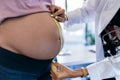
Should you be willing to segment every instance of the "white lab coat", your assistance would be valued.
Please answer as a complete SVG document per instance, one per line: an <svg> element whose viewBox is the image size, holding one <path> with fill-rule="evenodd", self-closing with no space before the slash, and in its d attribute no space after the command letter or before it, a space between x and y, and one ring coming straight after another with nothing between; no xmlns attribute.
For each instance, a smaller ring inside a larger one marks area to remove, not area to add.
<svg viewBox="0 0 120 80"><path fill-rule="evenodd" d="M113 17L117 11L120 7L120 0L88 0L86 5L85 5L81 8L79 8L73 11L67 13L68 19L67 23L66 21L65 24L65 28L69 28L72 24L76 23L80 23L84 22L89 21L91 20L91 16L95 21L95 29L96 35L95 33L96 37L95 35L96 43L96 57L97 61L101 61L99 62L98 62L87 67L91 78L91 80L102 80L102 78L108 77L112 77L113 75L114 74L110 74L113 73L113 68L109 66L113 66L110 63L106 64L106 60L108 62L107 58L105 59L104 60L104 56L102 44L100 37L100 34L110 21ZM108 67L111 71L111 73L108 73L103 74L100 72L99 71L105 72L105 69L107 69ZM102 69L104 64L104 69L102 70L101 71L101 67ZM105 74L108 74L106 77ZM116 79L119 80L120 80L120 78ZM101 76L105 75L104 76L104 77Z"/></svg>

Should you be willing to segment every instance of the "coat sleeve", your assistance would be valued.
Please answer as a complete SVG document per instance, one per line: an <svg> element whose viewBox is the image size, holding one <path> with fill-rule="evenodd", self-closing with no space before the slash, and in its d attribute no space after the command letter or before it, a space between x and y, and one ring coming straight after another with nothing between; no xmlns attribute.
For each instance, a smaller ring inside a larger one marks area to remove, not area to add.
<svg viewBox="0 0 120 80"><path fill-rule="evenodd" d="M94 63L88 66L87 67L90 79L93 80L100 80L110 78L115 77L114 67L110 60L107 58L105 58L105 59L99 62Z"/></svg>
<svg viewBox="0 0 120 80"><path fill-rule="evenodd" d="M65 27L69 27L74 24L77 23L82 23L87 22L93 19L94 19L94 15L97 8L98 3L99 5L99 0L89 0L85 3L87 4L84 4L81 8L77 8L76 10L71 11L67 13L66 12L68 19L69 20L65 22Z"/></svg>

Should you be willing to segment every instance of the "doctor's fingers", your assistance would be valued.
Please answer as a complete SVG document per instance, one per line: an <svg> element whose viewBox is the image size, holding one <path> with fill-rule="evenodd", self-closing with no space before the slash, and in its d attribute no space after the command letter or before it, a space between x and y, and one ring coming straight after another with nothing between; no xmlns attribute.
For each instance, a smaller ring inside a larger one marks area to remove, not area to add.
<svg viewBox="0 0 120 80"><path fill-rule="evenodd" d="M52 78L52 80L63 80L65 79L61 79L51 76Z"/></svg>
<svg viewBox="0 0 120 80"><path fill-rule="evenodd" d="M65 10L61 8L57 8L59 9L54 9L50 10L53 11L51 13L53 17L58 16L63 17L64 19L65 15Z"/></svg>
<svg viewBox="0 0 120 80"><path fill-rule="evenodd" d="M53 61L52 63L51 70L50 71L52 76L57 76L58 74L58 65L57 67Z"/></svg>
<svg viewBox="0 0 120 80"><path fill-rule="evenodd" d="M63 80L59 78L58 75L57 75L53 72L51 72L51 74L52 80Z"/></svg>
<svg viewBox="0 0 120 80"><path fill-rule="evenodd" d="M51 4L49 8L52 14L53 13L54 13L60 9L62 9L60 7L52 4L52 6Z"/></svg>
<svg viewBox="0 0 120 80"><path fill-rule="evenodd" d="M65 18L60 16L55 16L55 19L60 22L65 22Z"/></svg>
<svg viewBox="0 0 120 80"><path fill-rule="evenodd" d="M52 66L56 66L57 68L62 69L63 67L67 67L57 62L54 62L53 61Z"/></svg>
<svg viewBox="0 0 120 80"><path fill-rule="evenodd" d="M59 68L59 73L61 71L65 71L69 69L72 70L70 68L66 66L59 63L54 63L55 66Z"/></svg>
<svg viewBox="0 0 120 80"><path fill-rule="evenodd" d="M54 12L53 15L55 16L59 16L64 17L65 13L65 10L61 8L60 8Z"/></svg>

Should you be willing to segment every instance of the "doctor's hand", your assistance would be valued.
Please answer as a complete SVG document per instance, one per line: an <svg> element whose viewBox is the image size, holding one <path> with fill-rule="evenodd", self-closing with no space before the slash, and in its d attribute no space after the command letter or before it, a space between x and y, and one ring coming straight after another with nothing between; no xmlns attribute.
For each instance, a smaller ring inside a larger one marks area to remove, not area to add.
<svg viewBox="0 0 120 80"><path fill-rule="evenodd" d="M66 78L71 78L80 77L81 76L82 77L87 75L88 73L86 68L82 68L78 70L73 70L63 65L56 62L53 62L52 65L51 71L51 75L53 80L62 80Z"/></svg>
<svg viewBox="0 0 120 80"><path fill-rule="evenodd" d="M65 14L65 10L58 6L52 4L50 7L51 15L53 17L58 21L61 22L66 22L64 21L68 20L66 15Z"/></svg>
<svg viewBox="0 0 120 80"><path fill-rule="evenodd" d="M56 62L53 62L52 65L51 71L51 75L53 80L63 80L64 78L68 78L72 76L73 72L73 70L72 70L67 67L60 64Z"/></svg>

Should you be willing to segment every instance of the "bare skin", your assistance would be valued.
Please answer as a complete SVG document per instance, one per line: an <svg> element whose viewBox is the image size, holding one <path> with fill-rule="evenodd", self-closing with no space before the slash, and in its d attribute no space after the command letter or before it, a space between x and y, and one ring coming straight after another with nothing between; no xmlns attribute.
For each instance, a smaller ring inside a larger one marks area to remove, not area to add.
<svg viewBox="0 0 120 80"><path fill-rule="evenodd" d="M60 50L60 34L58 30L57 26L53 20L48 12L42 12L44 13L39 13L33 14L26 16L17 18L9 19L4 22L0 25L0 46L11 51L15 52L15 53L24 55L32 58L39 59L48 59L52 58L56 56Z"/></svg>

